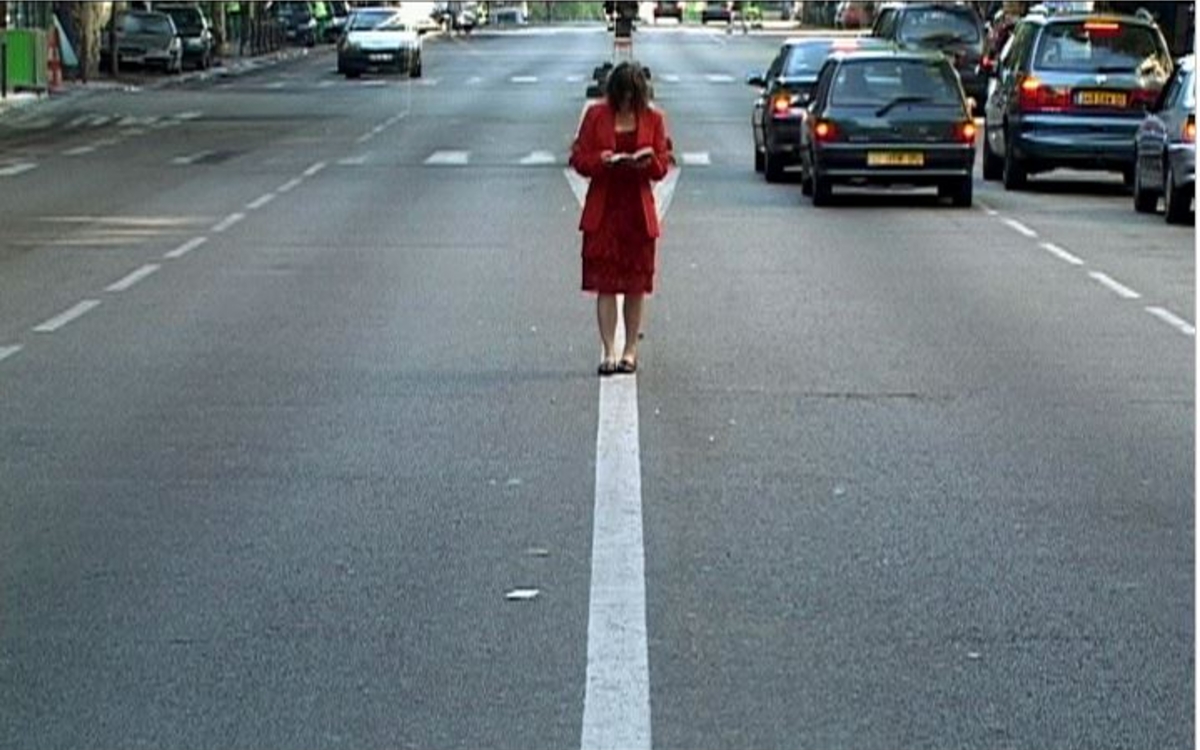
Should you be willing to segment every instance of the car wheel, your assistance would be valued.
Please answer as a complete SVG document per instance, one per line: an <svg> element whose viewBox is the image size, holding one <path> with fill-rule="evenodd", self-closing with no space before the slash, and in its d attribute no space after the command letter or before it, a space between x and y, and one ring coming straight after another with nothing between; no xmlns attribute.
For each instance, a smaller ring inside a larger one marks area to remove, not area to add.
<svg viewBox="0 0 1200 750"><path fill-rule="evenodd" d="M765 168L765 161L764 154L755 147L754 154L754 168L756 173L762 173Z"/></svg>
<svg viewBox="0 0 1200 750"><path fill-rule="evenodd" d="M811 193L812 204L817 207L821 207L830 205L832 201L832 188L828 181L821 176L819 172L814 170L811 174L809 180Z"/></svg>
<svg viewBox="0 0 1200 750"><path fill-rule="evenodd" d="M993 181L997 181L1001 179L1003 175L1003 160L992 151L987 136L986 123L982 131L984 131L982 148L983 152L982 163L982 175L984 180Z"/></svg>
<svg viewBox="0 0 1200 750"><path fill-rule="evenodd" d="M1168 164L1164 184L1164 204L1166 221L1171 224L1187 224L1190 219L1190 194L1186 188L1175 185L1173 168Z"/></svg>
<svg viewBox="0 0 1200 750"><path fill-rule="evenodd" d="M1157 209L1158 197L1155 192L1147 189L1144 185L1142 179L1142 169L1135 166L1134 173L1133 198L1135 212L1144 213L1154 213Z"/></svg>
<svg viewBox="0 0 1200 750"><path fill-rule="evenodd" d="M783 167L778 157L773 157L768 148L764 155L764 175L767 182L772 183L777 183L783 181Z"/></svg>
<svg viewBox="0 0 1200 750"><path fill-rule="evenodd" d="M1006 141L1006 151L1003 161L1001 179L1006 190L1021 190L1027 185L1027 170L1024 164L1015 155L1010 136Z"/></svg>
<svg viewBox="0 0 1200 750"><path fill-rule="evenodd" d="M418 78L422 77L422 64L420 56L417 56L410 70L410 78Z"/></svg>
<svg viewBox="0 0 1200 750"><path fill-rule="evenodd" d="M969 176L950 182L939 188L939 196L949 198L953 206L967 208L971 207L973 200L973 179Z"/></svg>
<svg viewBox="0 0 1200 750"><path fill-rule="evenodd" d="M361 77L362 73L359 71L346 71L345 76L349 79L357 79Z"/></svg>

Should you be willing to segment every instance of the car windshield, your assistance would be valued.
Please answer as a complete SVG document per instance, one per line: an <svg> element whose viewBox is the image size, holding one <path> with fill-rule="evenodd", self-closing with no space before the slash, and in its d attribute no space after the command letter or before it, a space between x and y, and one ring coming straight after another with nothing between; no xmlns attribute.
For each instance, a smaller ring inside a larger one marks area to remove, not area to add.
<svg viewBox="0 0 1200 750"><path fill-rule="evenodd" d="M396 13L388 11L374 11L370 12L357 12L353 14L348 26L349 30L370 30L375 29L394 18Z"/></svg>
<svg viewBox="0 0 1200 750"><path fill-rule="evenodd" d="M918 44L934 44L952 42L974 43L981 40L980 28L973 11L965 8L934 8L908 12L903 16L898 33L898 38L903 41Z"/></svg>
<svg viewBox="0 0 1200 750"><path fill-rule="evenodd" d="M883 108L901 101L921 106L962 106L960 90L953 69L943 60L884 60L851 61L842 66L832 84L830 103L835 105Z"/></svg>
<svg viewBox="0 0 1200 750"><path fill-rule="evenodd" d="M833 48L834 44L833 40L823 40L798 44L792 47L789 53L784 67L781 73L782 77L795 77L816 76Z"/></svg>
<svg viewBox="0 0 1200 750"><path fill-rule="evenodd" d="M165 11L171 16L178 30L183 33L198 33L203 31L203 25L201 17L199 13L193 9L180 8L182 9L169 9Z"/></svg>
<svg viewBox="0 0 1200 750"><path fill-rule="evenodd" d="M1196 103L1196 77L1194 68L1184 73L1183 94L1183 104L1185 108L1194 110Z"/></svg>
<svg viewBox="0 0 1200 750"><path fill-rule="evenodd" d="M128 34L172 35L174 31L170 19L162 16L132 15L125 18L123 24L123 31Z"/></svg>
<svg viewBox="0 0 1200 750"><path fill-rule="evenodd" d="M1169 70L1171 65L1169 53L1162 44L1159 35L1150 27L1139 24L1127 24L1114 21L1085 21L1081 20L1048 25L1040 38L1035 56L1035 67L1045 70L1096 72L1143 72L1148 69Z"/></svg>

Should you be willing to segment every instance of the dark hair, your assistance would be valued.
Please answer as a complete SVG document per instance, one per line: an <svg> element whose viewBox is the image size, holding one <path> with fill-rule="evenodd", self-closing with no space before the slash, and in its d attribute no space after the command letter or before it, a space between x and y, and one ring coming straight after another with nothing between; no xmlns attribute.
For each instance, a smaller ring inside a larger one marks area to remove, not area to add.
<svg viewBox="0 0 1200 750"><path fill-rule="evenodd" d="M641 112L649 107L650 97L649 86L643 66L635 62L625 60L614 67L607 78L606 87L606 97L609 104L613 109L620 109L622 103L628 100L630 105L635 112Z"/></svg>

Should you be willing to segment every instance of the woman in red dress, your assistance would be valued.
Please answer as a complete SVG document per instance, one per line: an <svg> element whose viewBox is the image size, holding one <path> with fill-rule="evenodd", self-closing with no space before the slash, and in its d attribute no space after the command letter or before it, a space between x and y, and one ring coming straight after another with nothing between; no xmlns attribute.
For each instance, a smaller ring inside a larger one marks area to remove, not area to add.
<svg viewBox="0 0 1200 750"><path fill-rule="evenodd" d="M582 265L582 290L597 293L597 317L603 352L598 374L633 373L637 368L637 350L645 297L653 291L656 243L660 230L651 183L666 176L670 161L664 114L650 106L648 85L642 65L632 62L621 62L609 73L605 100L592 105L585 114L571 152L570 165L590 182L579 226L583 232ZM618 294L624 295L625 345L619 361L614 353Z"/></svg>

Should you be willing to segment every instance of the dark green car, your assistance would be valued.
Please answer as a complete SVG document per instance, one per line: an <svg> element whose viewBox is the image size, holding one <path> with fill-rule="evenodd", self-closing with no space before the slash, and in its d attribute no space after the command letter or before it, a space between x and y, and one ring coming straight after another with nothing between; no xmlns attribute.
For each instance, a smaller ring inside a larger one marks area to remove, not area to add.
<svg viewBox="0 0 1200 750"><path fill-rule="evenodd" d="M830 203L833 185L871 186L878 185L931 186L956 206L972 205L976 129L960 80L951 63L940 53L900 51L836 53L823 64L801 133L802 190L817 206Z"/></svg>

